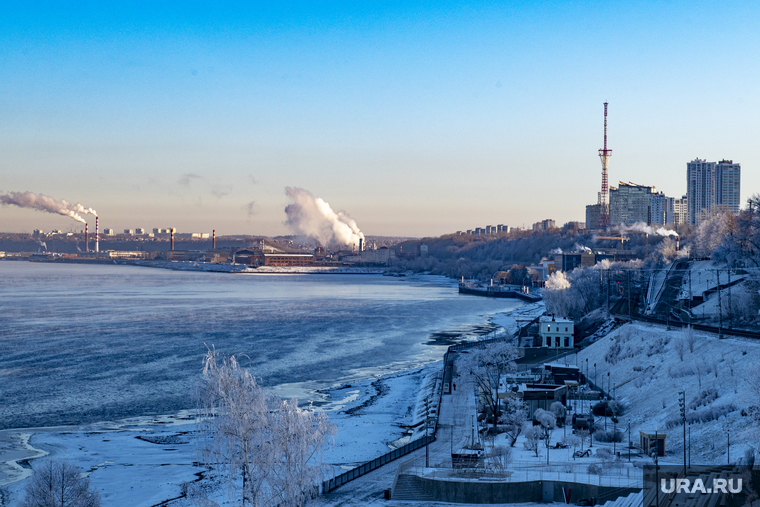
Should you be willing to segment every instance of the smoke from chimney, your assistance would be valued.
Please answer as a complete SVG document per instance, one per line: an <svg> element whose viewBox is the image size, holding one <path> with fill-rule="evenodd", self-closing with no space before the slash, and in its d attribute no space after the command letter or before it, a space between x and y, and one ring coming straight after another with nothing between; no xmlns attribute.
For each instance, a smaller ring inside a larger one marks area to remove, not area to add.
<svg viewBox="0 0 760 507"><path fill-rule="evenodd" d="M676 232L672 230L666 229L662 227L655 229L652 227L647 225L643 222L638 222L630 226L626 226L625 224L620 225L620 230L621 234L631 231L645 233L662 236L679 236Z"/></svg>
<svg viewBox="0 0 760 507"><path fill-rule="evenodd" d="M63 199L57 200L51 197L41 194L37 194L28 192L9 192L4 195L0 195L0 204L7 205L14 205L23 208L30 208L45 212L67 216L81 223L87 223L81 214L97 215L97 212L91 208L87 208L78 203L72 203Z"/></svg>
<svg viewBox="0 0 760 507"><path fill-rule="evenodd" d="M294 201L285 208L285 212L288 218L285 223L297 234L310 238L322 245L334 244L340 246L355 245L365 237L353 219L342 211L335 212L328 203L303 189L294 187L286 187L285 194Z"/></svg>

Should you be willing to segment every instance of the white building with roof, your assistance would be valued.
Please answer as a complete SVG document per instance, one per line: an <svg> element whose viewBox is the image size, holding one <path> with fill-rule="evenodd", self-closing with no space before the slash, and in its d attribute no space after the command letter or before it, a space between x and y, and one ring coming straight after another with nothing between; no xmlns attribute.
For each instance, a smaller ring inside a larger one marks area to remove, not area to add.
<svg viewBox="0 0 760 507"><path fill-rule="evenodd" d="M565 349L570 349L574 348L574 323L571 319L557 318L550 316L544 316L539 319L539 335L542 347Z"/></svg>

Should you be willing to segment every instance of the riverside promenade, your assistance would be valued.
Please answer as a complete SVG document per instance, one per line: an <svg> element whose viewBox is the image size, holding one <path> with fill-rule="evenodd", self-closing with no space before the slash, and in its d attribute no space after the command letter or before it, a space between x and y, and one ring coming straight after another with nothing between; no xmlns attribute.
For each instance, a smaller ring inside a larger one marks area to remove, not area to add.
<svg viewBox="0 0 760 507"><path fill-rule="evenodd" d="M474 386L470 376L462 375L456 380L457 388L451 395L444 395L442 399L436 440L429 445L429 462L431 466L450 466L452 445L455 450L462 446L472 436L472 421L476 413ZM425 447L352 481L329 493L318 498L314 504L328 506L342 506L387 505L388 501L384 499L384 492L392 488L399 466L411 462L416 466L425 466ZM457 504L431 501L420 497L419 501L392 501L401 505L431 505L452 506Z"/></svg>

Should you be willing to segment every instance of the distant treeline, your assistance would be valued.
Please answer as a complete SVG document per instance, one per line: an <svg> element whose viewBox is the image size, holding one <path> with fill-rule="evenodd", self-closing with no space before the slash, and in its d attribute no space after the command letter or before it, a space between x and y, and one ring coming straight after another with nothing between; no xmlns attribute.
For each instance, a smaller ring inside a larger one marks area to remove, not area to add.
<svg viewBox="0 0 760 507"><path fill-rule="evenodd" d="M400 258L393 262L395 269L405 270L424 271L456 278L464 277L486 280L492 277L496 271L507 271L515 265L526 265L539 264L543 257L553 260L555 254L582 250L587 247L596 250L613 250L621 247L621 241L596 239L596 234L580 232L537 232L519 231L506 235L494 236L448 235L437 238L424 238L420 240L406 241L395 247ZM628 233L624 236L630 239L623 244L624 249L634 251L638 257L643 257L647 248L644 234ZM664 238L660 236L650 235L648 243L649 254L654 253ZM422 257L417 254L419 246L423 244L428 246L428 257ZM679 229L683 241L692 234L688 228Z"/></svg>

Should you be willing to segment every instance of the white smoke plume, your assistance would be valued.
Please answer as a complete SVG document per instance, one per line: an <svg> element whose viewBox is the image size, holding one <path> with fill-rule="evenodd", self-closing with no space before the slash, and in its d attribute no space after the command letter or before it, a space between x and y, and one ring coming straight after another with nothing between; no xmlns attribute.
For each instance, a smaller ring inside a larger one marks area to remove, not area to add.
<svg viewBox="0 0 760 507"><path fill-rule="evenodd" d="M629 231L646 233L653 235L666 236L679 236L676 232L672 230L666 229L662 227L655 229L652 227L647 225L643 222L637 222L630 226L623 224L620 227L621 235Z"/></svg>
<svg viewBox="0 0 760 507"><path fill-rule="evenodd" d="M80 214L88 214L97 216L97 212L91 208L87 208L78 203L72 203L63 199L57 200L51 197L41 194L37 194L28 192L9 192L4 195L0 195L0 204L7 205L13 205L24 208L30 208L50 213L58 214L69 217L79 222L86 223Z"/></svg>
<svg viewBox="0 0 760 507"><path fill-rule="evenodd" d="M593 253L594 252L590 248L580 244L577 241L574 246L574 250L577 252Z"/></svg>
<svg viewBox="0 0 760 507"><path fill-rule="evenodd" d="M559 255L563 254L563 250L561 248L557 247L558 248L551 249L549 252L550 255Z"/></svg>
<svg viewBox="0 0 760 507"><path fill-rule="evenodd" d="M328 203L304 189L293 187L286 187L285 194L294 201L285 208L287 219L286 224L296 233L310 238L322 245L332 244L341 246L350 245L358 245L360 239L364 239L364 235L358 227L355 221L342 211L335 212Z"/></svg>

